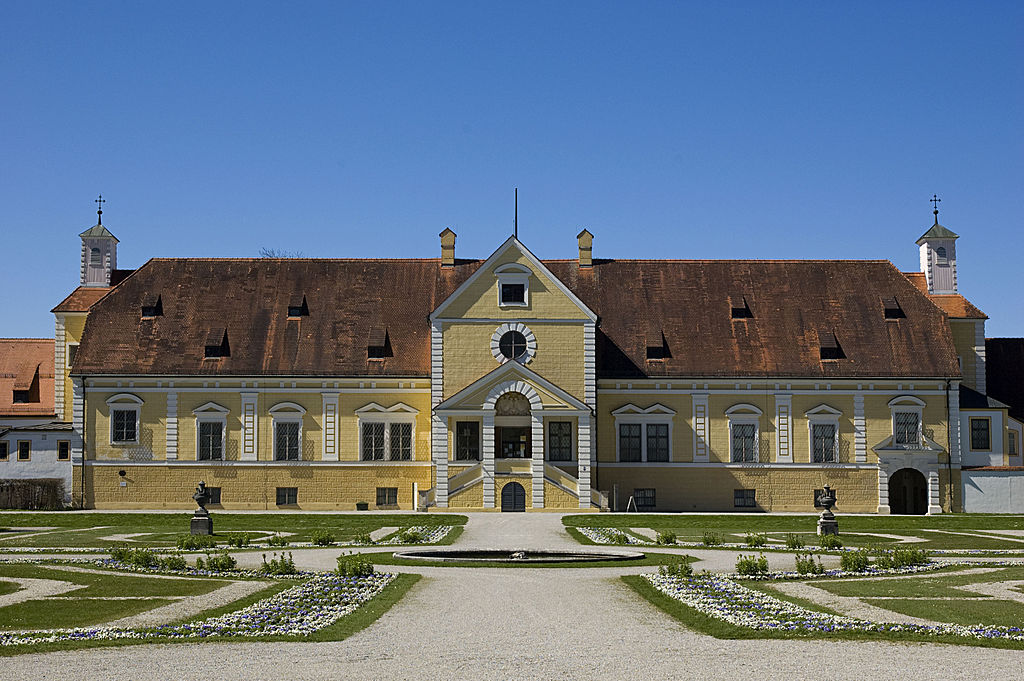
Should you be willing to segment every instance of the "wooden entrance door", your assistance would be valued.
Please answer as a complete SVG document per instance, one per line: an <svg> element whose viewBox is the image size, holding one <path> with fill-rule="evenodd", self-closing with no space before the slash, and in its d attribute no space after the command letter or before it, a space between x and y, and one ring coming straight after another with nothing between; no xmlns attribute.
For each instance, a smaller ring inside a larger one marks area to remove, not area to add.
<svg viewBox="0 0 1024 681"><path fill-rule="evenodd" d="M525 490L523 486L516 482L510 482L503 486L501 493L501 512L525 512L526 505Z"/></svg>

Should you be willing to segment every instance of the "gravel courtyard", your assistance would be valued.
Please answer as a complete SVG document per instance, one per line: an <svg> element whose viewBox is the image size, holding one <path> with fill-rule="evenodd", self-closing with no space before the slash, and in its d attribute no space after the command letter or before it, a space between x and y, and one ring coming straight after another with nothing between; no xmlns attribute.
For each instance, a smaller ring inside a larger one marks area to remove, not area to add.
<svg viewBox="0 0 1024 681"><path fill-rule="evenodd" d="M635 595L617 576L637 569L516 569L400 568L426 577L374 625L343 642L317 644L283 643L168 645L93 649L9 658L0 661L3 678L87 679L99 680L204 678L227 679L502 679L787 679L973 679L983 677L1024 678L1024 654L1020 651L920 644L801 641L727 641L692 633ZM562 530L558 514L473 514L457 546L560 548L579 546ZM296 552L296 562L325 563L321 568L333 567L333 552Z"/></svg>

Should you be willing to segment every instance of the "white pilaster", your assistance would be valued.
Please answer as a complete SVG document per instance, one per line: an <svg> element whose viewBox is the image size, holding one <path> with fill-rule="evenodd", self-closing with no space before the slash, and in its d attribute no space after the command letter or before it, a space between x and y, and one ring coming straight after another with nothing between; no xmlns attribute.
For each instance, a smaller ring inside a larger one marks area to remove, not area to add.
<svg viewBox="0 0 1024 681"><path fill-rule="evenodd" d="M531 416L531 439L532 497L532 508L544 508L544 475L545 455L544 426L541 413L533 412Z"/></svg>
<svg viewBox="0 0 1024 681"><path fill-rule="evenodd" d="M709 462L709 443L708 394L692 394L693 406L694 457L694 462Z"/></svg>
<svg viewBox="0 0 1024 681"><path fill-rule="evenodd" d="M780 463L792 463L793 459L792 440L793 431L792 426L792 395L778 393L775 397L776 415L776 461Z"/></svg>
<svg viewBox="0 0 1024 681"><path fill-rule="evenodd" d="M855 463L866 463L867 454L866 421L864 407L864 394L858 391L854 396L854 416L853 420L854 428L854 439Z"/></svg>
<svg viewBox="0 0 1024 681"><path fill-rule="evenodd" d="M493 409L484 409L483 414L481 452L481 457L483 472L483 508L495 508L495 482L494 478L495 464L494 460L495 456L494 432L495 428L495 415Z"/></svg>
<svg viewBox="0 0 1024 681"><path fill-rule="evenodd" d="M928 514L942 514L940 496L939 475L938 470L932 470L928 472Z"/></svg>
<svg viewBox="0 0 1024 681"><path fill-rule="evenodd" d="M84 428L84 379L72 379L72 422L73 426L71 442L72 465L82 465L83 460Z"/></svg>
<svg viewBox="0 0 1024 681"><path fill-rule="evenodd" d="M242 442L240 461L256 461L258 457L258 392L241 392Z"/></svg>
<svg viewBox="0 0 1024 681"><path fill-rule="evenodd" d="M577 429L578 484L579 507L588 510L591 506L592 462L592 415L579 415Z"/></svg>
<svg viewBox="0 0 1024 681"><path fill-rule="evenodd" d="M175 392L167 392L167 399L166 438L166 460L176 460L178 457L178 394Z"/></svg>
<svg viewBox="0 0 1024 681"><path fill-rule="evenodd" d="M880 514L890 514L888 483L888 474L885 468L880 463L878 471L878 495L879 499L877 512Z"/></svg>
<svg viewBox="0 0 1024 681"><path fill-rule="evenodd" d="M952 465L959 465L961 462L961 419L959 401L959 381L951 381L949 392L949 413L948 417L950 437L949 448L950 461Z"/></svg>
<svg viewBox="0 0 1024 681"><path fill-rule="evenodd" d="M448 505L448 441L449 437L447 419L439 416L432 411L443 401L443 340L441 322L432 322L431 327L431 405L432 409L431 428L431 455L434 465L436 478L435 489L435 503L437 507L445 509Z"/></svg>
<svg viewBox="0 0 1024 681"><path fill-rule="evenodd" d="M54 404L55 412L58 421L65 421L65 392L66 370L66 340L65 325L63 315L56 315L55 328L54 363L55 367L54 376Z"/></svg>
<svg viewBox="0 0 1024 681"><path fill-rule="evenodd" d="M323 425L322 432L322 461L339 461L337 434L339 392L322 392L322 421Z"/></svg>

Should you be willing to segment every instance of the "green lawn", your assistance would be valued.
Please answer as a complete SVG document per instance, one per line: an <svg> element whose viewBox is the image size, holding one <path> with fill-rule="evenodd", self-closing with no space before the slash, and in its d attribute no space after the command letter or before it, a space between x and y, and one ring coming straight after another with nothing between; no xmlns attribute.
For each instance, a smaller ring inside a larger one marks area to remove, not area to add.
<svg viewBox="0 0 1024 681"><path fill-rule="evenodd" d="M866 597L889 597L893 598L906 597L933 598L960 595L971 598L984 597L980 594L956 588L967 584L995 582L1024 579L1024 566L1002 568L992 572L969 574L962 574L958 572L946 572L927 577L874 579L865 580L852 578L832 581L814 581L813 585L839 596ZM1020 605L1022 612L1024 612L1024 605Z"/></svg>
<svg viewBox="0 0 1024 681"><path fill-rule="evenodd" d="M47 548L108 547L124 544L154 547L174 547L177 535L188 533L191 513L96 513L82 512L0 513L0 526L12 529L19 527L55 527L27 537L0 531L0 551L5 547L43 547ZM291 542L309 541L310 533L318 529L332 531L339 541L353 540L356 536L384 527L397 527L451 525L460 526L466 523L467 516L441 513L397 514L355 513L349 514L314 514L292 513L243 514L213 511L213 516L218 539L224 543L231 532L259 531L295 533L286 537ZM110 535L146 533L129 541L102 539Z"/></svg>
<svg viewBox="0 0 1024 681"><path fill-rule="evenodd" d="M1024 604L1014 601L979 598L974 600L965 599L947 600L872 599L868 601L873 605L906 615L934 621L964 625L1021 626L1024 622Z"/></svg>
<svg viewBox="0 0 1024 681"><path fill-rule="evenodd" d="M982 530L1024 529L1024 516L965 514L950 514L931 516L873 516L869 515L843 516L839 514L841 538L845 546L895 546L895 539L856 533L877 533L920 538L926 541L907 545L915 548L961 550L1024 549L1024 543L992 536L968 536L946 532L976 532ZM635 527L674 532L679 542L701 542L706 531L716 533L725 543L742 543L747 533L767 533L769 538L784 540L787 533L797 534L809 547L817 546L816 517L791 515L683 514L582 514L563 516L563 523L567 528L596 527L625 529ZM786 548L783 542L769 542L766 548Z"/></svg>
<svg viewBox="0 0 1024 681"><path fill-rule="evenodd" d="M168 599L156 599L152 598L111 600L102 598L77 598L72 600L56 600L42 599L26 601L0 608L0 629L6 630L19 629L38 629L75 627L106 623L112 620L141 613L173 602Z"/></svg>
<svg viewBox="0 0 1024 681"><path fill-rule="evenodd" d="M0 580L0 596L12 593L19 591L21 587L17 583L3 580Z"/></svg>

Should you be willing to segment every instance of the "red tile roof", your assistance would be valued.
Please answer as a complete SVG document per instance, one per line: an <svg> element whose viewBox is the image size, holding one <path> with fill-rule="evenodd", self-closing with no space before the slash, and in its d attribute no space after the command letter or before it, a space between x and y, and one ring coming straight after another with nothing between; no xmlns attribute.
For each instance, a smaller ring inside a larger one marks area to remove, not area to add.
<svg viewBox="0 0 1024 681"><path fill-rule="evenodd" d="M735 261L595 260L593 268L581 270L575 260L544 263L599 316L598 376L678 376L937 377L960 375L946 318L889 261ZM75 373L183 375L430 375L430 329L427 316L481 265L481 261L458 261L453 268L441 268L438 260L212 259L154 259L93 306L76 360ZM226 328L230 357L203 359L205 340L215 328ZM667 358L647 361L647 335L656 327L664 334ZM368 340L386 331L393 357L367 359ZM846 359L821 361L820 340L834 333ZM729 296L743 295L754 317L732 321ZM306 295L310 316L288 320L287 305L297 295ZM160 294L164 316L143 320L141 301ZM907 318L886 322L882 298L897 297Z"/></svg>
<svg viewBox="0 0 1024 681"><path fill-rule="evenodd" d="M52 417L54 413L54 339L0 339L0 417ZM13 399L14 390L27 390L30 394L30 402L14 404Z"/></svg>
<svg viewBox="0 0 1024 681"><path fill-rule="evenodd" d="M951 318L964 318L989 319L984 313L960 294L928 294L927 280L925 274L920 272L905 272L904 274L921 292L925 294L941 309Z"/></svg>
<svg viewBox="0 0 1024 681"><path fill-rule="evenodd" d="M112 287L90 287L80 286L67 296L64 300L50 311L54 313L79 312L88 312L92 305L94 304L110 291Z"/></svg>

